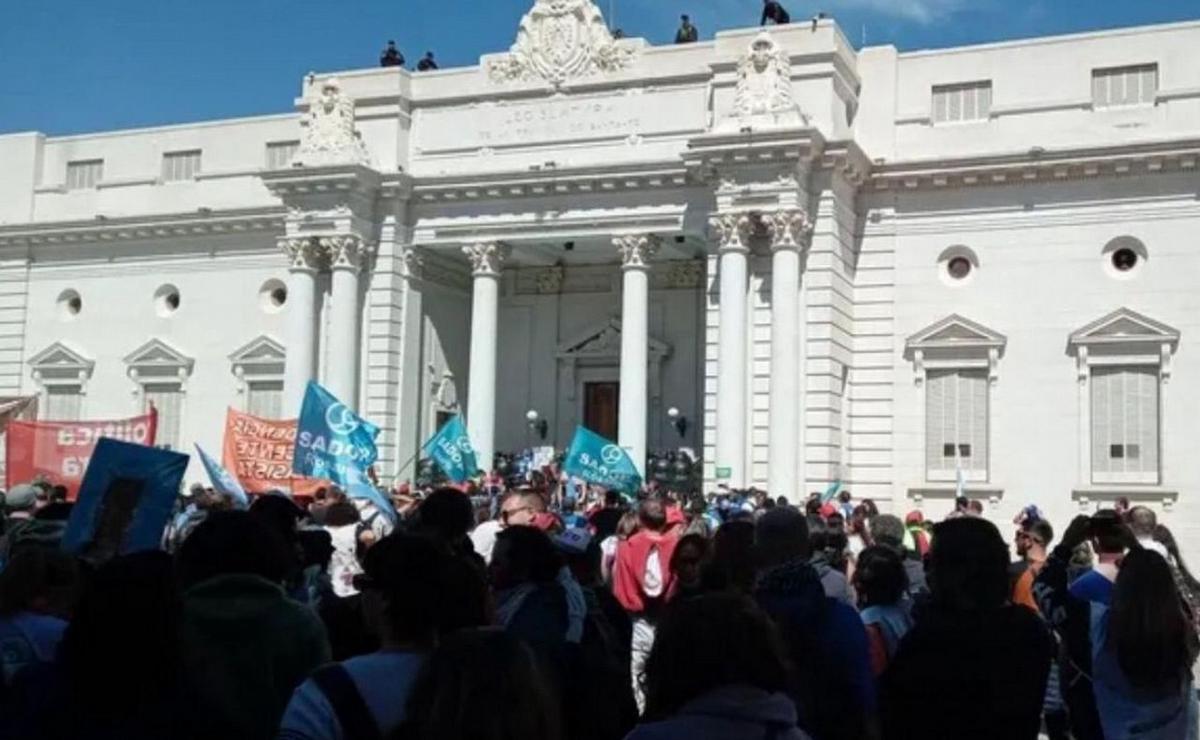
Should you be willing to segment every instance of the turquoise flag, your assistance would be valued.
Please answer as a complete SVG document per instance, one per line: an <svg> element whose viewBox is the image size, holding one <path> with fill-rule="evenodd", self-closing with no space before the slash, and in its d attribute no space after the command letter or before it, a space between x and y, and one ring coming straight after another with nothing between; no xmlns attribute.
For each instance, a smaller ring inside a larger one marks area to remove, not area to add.
<svg viewBox="0 0 1200 740"><path fill-rule="evenodd" d="M195 446L204 467L213 485L214 490L223 495L230 497L234 502L236 508L245 509L249 508L249 500L245 491L238 481L229 472L206 453L197 443Z"/></svg>
<svg viewBox="0 0 1200 740"><path fill-rule="evenodd" d="M613 490L635 493L640 486L642 479L632 459L620 446L580 426L578 426L562 467L564 473Z"/></svg>
<svg viewBox="0 0 1200 740"><path fill-rule="evenodd" d="M309 381L303 400L294 450L293 471L302 476L327 479L344 487L365 481L365 471L378 459L375 440L379 433L378 427L358 416L329 392L314 381Z"/></svg>
<svg viewBox="0 0 1200 740"><path fill-rule="evenodd" d="M821 503L827 503L834 498L842 487L842 481L839 479L833 481L827 488L821 496Z"/></svg>
<svg viewBox="0 0 1200 740"><path fill-rule="evenodd" d="M455 415L422 447L423 451L430 456L443 471L449 479L456 483L463 483L478 472L476 455L469 438L466 427L460 415Z"/></svg>

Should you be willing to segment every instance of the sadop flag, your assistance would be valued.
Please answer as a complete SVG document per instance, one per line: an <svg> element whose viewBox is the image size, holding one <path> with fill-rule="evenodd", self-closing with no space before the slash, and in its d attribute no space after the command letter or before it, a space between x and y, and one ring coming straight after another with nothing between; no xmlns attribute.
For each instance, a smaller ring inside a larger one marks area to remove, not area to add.
<svg viewBox="0 0 1200 740"><path fill-rule="evenodd" d="M223 495L229 497L234 501L236 508L243 509L249 508L249 501L246 492L237 480L229 472L206 453L197 443L195 446L204 467L212 483L214 490Z"/></svg>
<svg viewBox="0 0 1200 740"><path fill-rule="evenodd" d="M469 438L466 427L460 415L455 415L423 446L423 450L429 455L451 481L461 483L467 480L477 472L478 468L475 452Z"/></svg>
<svg viewBox="0 0 1200 740"><path fill-rule="evenodd" d="M641 484L642 479L634 463L625 450L613 442L579 426L576 431L570 447L564 460L562 470L565 474L583 479L588 482L618 491L635 492Z"/></svg>
<svg viewBox="0 0 1200 740"><path fill-rule="evenodd" d="M306 477L327 479L345 488L366 480L365 471L376 461L378 453L375 440L379 432L378 427L363 419L316 382L309 381L300 414L293 458L293 471Z"/></svg>

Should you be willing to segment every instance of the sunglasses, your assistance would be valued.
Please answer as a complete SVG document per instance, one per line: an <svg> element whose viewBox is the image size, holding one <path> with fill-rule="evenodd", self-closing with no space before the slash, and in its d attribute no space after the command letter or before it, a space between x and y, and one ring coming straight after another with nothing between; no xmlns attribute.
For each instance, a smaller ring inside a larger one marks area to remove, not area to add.
<svg viewBox="0 0 1200 740"><path fill-rule="evenodd" d="M532 511L532 506L523 506L517 508L501 511L501 518L503 522L508 523L509 517L524 511Z"/></svg>

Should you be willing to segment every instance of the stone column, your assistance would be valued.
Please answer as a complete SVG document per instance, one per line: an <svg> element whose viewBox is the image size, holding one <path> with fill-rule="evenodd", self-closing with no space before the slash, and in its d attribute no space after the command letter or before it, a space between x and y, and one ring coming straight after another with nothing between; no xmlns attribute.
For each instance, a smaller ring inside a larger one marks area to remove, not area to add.
<svg viewBox="0 0 1200 740"><path fill-rule="evenodd" d="M648 421L648 366L649 258L660 248L660 239L653 235L623 235L614 238L613 242L622 260L622 311L618 443L630 456L641 475L645 478L646 445Z"/></svg>
<svg viewBox="0 0 1200 740"><path fill-rule="evenodd" d="M795 504L803 501L803 461L800 449L799 422L803 412L797 400L802 392L802 371L803 353L800 344L799 313L801 252L813 228L803 209L784 209L763 215L762 222L771 241L772 259L772 286L771 291L772 313L771 337L768 490L773 497L783 495Z"/></svg>
<svg viewBox="0 0 1200 740"><path fill-rule="evenodd" d="M495 424L499 294L499 279L507 249L504 245L492 241L464 246L463 251L471 262L473 277L473 294L471 324L467 418L468 433L476 453L478 464L487 472L493 467Z"/></svg>
<svg viewBox="0 0 1200 740"><path fill-rule="evenodd" d="M361 354L359 324L360 312L359 301L359 274L365 258L365 248L360 237L349 235L321 238L321 245L328 255L331 268L331 293L328 376L325 385L343 404L357 412L358 406L359 358Z"/></svg>
<svg viewBox="0 0 1200 740"><path fill-rule="evenodd" d="M749 213L718 215L710 219L710 226L719 241L719 295L718 364L716 458L717 481L735 488L744 486L747 482L746 457L747 418L746 414L748 266L748 243L752 222ZM727 470L728 476L720 475Z"/></svg>
<svg viewBox="0 0 1200 740"><path fill-rule="evenodd" d="M286 353L284 379L283 410L282 415L286 418L298 417L308 381L315 377L316 313L316 278L320 265L321 251L315 237L283 239L280 244L290 261L287 291L285 330Z"/></svg>

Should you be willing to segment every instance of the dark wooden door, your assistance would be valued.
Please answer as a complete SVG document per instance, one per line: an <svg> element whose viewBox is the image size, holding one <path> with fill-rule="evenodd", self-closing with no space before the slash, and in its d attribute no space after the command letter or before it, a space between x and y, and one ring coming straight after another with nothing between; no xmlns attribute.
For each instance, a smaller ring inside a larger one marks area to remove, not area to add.
<svg viewBox="0 0 1200 740"><path fill-rule="evenodd" d="M592 382L584 384L584 427L610 440L617 440L619 397L619 382Z"/></svg>

